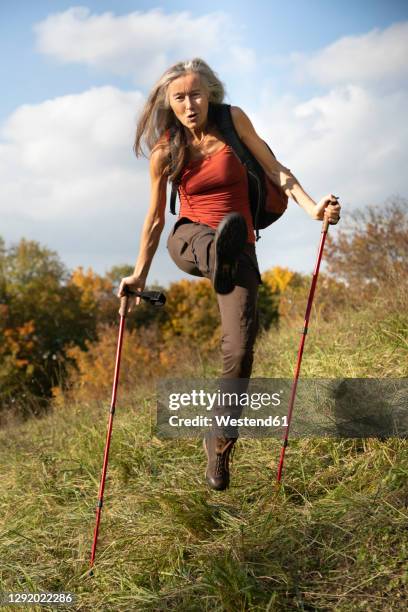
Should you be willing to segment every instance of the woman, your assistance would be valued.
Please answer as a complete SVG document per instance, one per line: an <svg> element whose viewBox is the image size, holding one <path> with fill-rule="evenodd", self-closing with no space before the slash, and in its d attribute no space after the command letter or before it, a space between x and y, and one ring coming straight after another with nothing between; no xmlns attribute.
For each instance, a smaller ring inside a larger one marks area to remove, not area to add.
<svg viewBox="0 0 408 612"><path fill-rule="evenodd" d="M224 98L224 86L204 60L196 58L190 61L179 62L168 69L152 89L138 123L134 148L137 157L142 153L141 141L143 137L150 151L151 201L142 230L140 248L133 275L123 278L117 295L123 297L125 285L134 290L143 291L153 257L156 251L165 222L166 188L168 180L178 180L181 201L179 217L170 234L167 245L170 254L178 267L189 274L209 278L214 286L221 316L223 369L222 379L231 382L249 378L252 370L253 349L258 328L257 305L258 285L261 281L255 250L254 229L250 211L246 170L209 117L209 104L221 104ZM242 109L232 106L231 111L234 126L240 138L255 156L268 175L314 219L321 221L326 214L330 223L338 223L340 206L331 193L316 204L305 192L291 172L275 159ZM229 486L229 456L238 434L217 429L204 437L204 445L208 460L206 478L211 489L222 490Z"/></svg>

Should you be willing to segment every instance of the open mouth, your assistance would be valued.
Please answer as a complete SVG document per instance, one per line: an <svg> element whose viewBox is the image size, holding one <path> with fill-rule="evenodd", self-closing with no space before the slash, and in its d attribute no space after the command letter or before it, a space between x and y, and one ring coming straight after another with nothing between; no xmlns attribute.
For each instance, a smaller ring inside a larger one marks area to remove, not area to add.
<svg viewBox="0 0 408 612"><path fill-rule="evenodd" d="M190 120L192 120L196 118L197 117L197 113L193 113L189 115L186 117Z"/></svg>

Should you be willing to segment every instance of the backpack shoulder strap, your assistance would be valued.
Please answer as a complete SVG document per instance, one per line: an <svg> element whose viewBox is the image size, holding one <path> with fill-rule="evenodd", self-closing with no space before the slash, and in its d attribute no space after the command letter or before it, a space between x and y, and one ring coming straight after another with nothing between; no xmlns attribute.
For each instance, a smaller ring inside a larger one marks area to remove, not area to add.
<svg viewBox="0 0 408 612"><path fill-rule="evenodd" d="M176 202L178 190L178 188L174 182L173 181L172 186L170 198L170 210L171 214L175 215L176 213Z"/></svg>
<svg viewBox="0 0 408 612"><path fill-rule="evenodd" d="M232 147L242 162L246 165L252 162L252 159L239 137L237 133L232 119L231 110L231 105L225 104L219 104L214 107L213 114L216 118L217 125L222 132L226 139L228 144ZM266 141L263 141L266 145L274 158L275 156L273 152Z"/></svg>
<svg viewBox="0 0 408 612"><path fill-rule="evenodd" d="M176 202L178 190L178 185L176 181L172 181L172 186L170 200L170 210L171 214L176 215ZM168 129L169 134L170 154L170 163L173 168L174 158L172 154L172 144L175 132L174 126L171 126L169 130Z"/></svg>
<svg viewBox="0 0 408 612"><path fill-rule="evenodd" d="M254 161L250 154L240 139L235 128L232 118L231 111L231 105L225 104L219 104L214 109L214 114L216 118L216 122L226 141L234 151L242 163L247 169L249 168L254 169ZM256 237L256 241L258 241L260 237L258 228L255 228Z"/></svg>
<svg viewBox="0 0 408 612"><path fill-rule="evenodd" d="M225 138L226 142L232 147L242 163L246 166L251 164L251 158L241 141L234 126L231 113L231 105L227 104L219 104L214 107L214 113L217 125Z"/></svg>

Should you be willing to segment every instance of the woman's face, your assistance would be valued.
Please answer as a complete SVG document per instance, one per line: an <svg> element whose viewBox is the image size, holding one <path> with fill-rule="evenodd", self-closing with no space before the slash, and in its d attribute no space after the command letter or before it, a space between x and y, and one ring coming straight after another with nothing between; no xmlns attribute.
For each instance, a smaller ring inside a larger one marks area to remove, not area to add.
<svg viewBox="0 0 408 612"><path fill-rule="evenodd" d="M168 96L170 105L174 113L181 123L192 131L204 127L207 121L208 109L208 94L206 89L201 82L199 74L195 73L190 73L173 80L168 87Z"/></svg>

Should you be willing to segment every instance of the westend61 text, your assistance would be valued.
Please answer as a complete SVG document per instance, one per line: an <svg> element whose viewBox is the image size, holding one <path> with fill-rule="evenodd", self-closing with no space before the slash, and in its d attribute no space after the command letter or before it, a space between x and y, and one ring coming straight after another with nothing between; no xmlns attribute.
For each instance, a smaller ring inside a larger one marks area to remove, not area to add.
<svg viewBox="0 0 408 612"><path fill-rule="evenodd" d="M214 418L218 427L274 427L287 426L287 416L269 416L265 418L256 418L250 417L234 418L227 415L215 415L212 419L211 417L198 415L198 416L191 418L180 417L176 415L169 416L169 425L175 427L212 427Z"/></svg>

